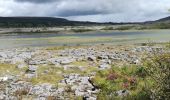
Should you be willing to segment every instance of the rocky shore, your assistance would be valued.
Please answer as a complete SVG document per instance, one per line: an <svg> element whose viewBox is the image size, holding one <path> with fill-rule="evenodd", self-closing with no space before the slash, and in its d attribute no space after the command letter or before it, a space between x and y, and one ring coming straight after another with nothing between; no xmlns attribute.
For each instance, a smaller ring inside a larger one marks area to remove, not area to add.
<svg viewBox="0 0 170 100"><path fill-rule="evenodd" d="M121 66L126 65L139 65L142 59L149 55L149 54L166 52L163 46L127 46L129 47L121 46L88 46L84 47L76 47L60 49L44 48L25 48L9 49L5 49L0 50L0 100L30 100L67 100L79 98L83 98L85 100L97 100L97 95L100 91L100 88L96 86L91 79L95 76L97 71L102 70L106 70L110 69L113 65L117 65ZM121 96L130 92L121 90L116 92Z"/></svg>

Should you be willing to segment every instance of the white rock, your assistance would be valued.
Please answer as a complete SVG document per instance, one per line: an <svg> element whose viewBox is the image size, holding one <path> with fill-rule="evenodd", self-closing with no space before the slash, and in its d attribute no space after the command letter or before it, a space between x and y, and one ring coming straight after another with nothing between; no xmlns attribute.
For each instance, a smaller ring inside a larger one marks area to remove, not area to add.
<svg viewBox="0 0 170 100"><path fill-rule="evenodd" d="M96 57L94 56L91 56L87 57L87 60L91 61L95 61L96 59Z"/></svg>
<svg viewBox="0 0 170 100"><path fill-rule="evenodd" d="M36 71L38 67L39 66L29 65L28 70L31 71Z"/></svg>
<svg viewBox="0 0 170 100"><path fill-rule="evenodd" d="M127 90L120 90L116 92L118 95L119 96L126 96L130 94L131 93Z"/></svg>
<svg viewBox="0 0 170 100"><path fill-rule="evenodd" d="M20 64L16 67L20 69L26 67L27 65L23 63Z"/></svg>
<svg viewBox="0 0 170 100"><path fill-rule="evenodd" d="M36 77L37 76L36 73L29 73L25 74L26 79L27 78L31 78L29 79Z"/></svg>
<svg viewBox="0 0 170 100"><path fill-rule="evenodd" d="M112 67L110 65L106 64L103 64L99 65L99 67L100 70L110 69Z"/></svg>
<svg viewBox="0 0 170 100"><path fill-rule="evenodd" d="M0 82L3 82L8 81L8 77L0 77Z"/></svg>

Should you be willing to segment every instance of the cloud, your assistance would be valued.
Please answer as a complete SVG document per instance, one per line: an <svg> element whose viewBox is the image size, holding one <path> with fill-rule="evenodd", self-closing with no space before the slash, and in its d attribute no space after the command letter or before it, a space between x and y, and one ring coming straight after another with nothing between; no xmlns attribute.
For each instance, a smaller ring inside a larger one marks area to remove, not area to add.
<svg viewBox="0 0 170 100"><path fill-rule="evenodd" d="M0 16L48 16L65 17L72 20L94 21L100 21L98 22L109 21L115 22L139 21L154 20L159 18L164 17L169 15L168 9L170 8L170 0L0 0Z"/></svg>
<svg viewBox="0 0 170 100"><path fill-rule="evenodd" d="M58 0L16 0L14 1L20 2L24 2L37 3L49 3L57 1Z"/></svg>

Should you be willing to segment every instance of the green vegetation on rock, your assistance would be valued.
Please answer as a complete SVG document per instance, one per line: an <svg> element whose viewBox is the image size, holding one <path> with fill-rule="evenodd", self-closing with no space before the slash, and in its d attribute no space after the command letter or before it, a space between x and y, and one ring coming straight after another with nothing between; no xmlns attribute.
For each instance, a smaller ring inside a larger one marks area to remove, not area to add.
<svg viewBox="0 0 170 100"><path fill-rule="evenodd" d="M142 62L145 64L138 66L140 65L130 66L126 66L120 67L114 66L113 65L111 70L98 71L97 74L93 80L94 84L101 89L100 93L98 95L98 100L112 100L114 97L114 99L127 100L148 100L152 99L159 100L168 100L169 97L170 99L169 89L170 91L170 78L169 80L170 74L170 54L168 53L165 54L162 54L156 55L152 57L146 61ZM120 90L126 90L130 92L130 94L122 97L119 96L118 97L116 92Z"/></svg>

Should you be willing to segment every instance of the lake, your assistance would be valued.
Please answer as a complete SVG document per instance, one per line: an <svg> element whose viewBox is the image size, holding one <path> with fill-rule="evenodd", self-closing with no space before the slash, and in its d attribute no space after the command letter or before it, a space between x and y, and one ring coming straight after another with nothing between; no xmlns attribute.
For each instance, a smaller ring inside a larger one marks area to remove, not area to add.
<svg viewBox="0 0 170 100"><path fill-rule="evenodd" d="M69 45L84 45L101 44L105 43L114 44L130 44L148 42L163 42L170 41L170 30L152 30L150 31L128 31L120 32L122 31L106 32L98 32L80 33L71 34L57 33L16 33L4 34L0 34L0 48L6 48L25 47L34 47L38 46L39 47L50 46Z"/></svg>

